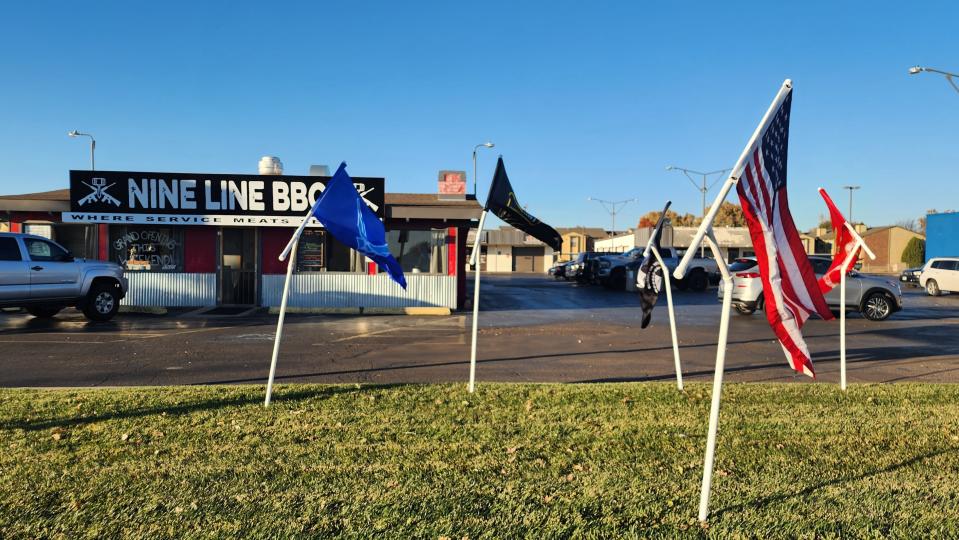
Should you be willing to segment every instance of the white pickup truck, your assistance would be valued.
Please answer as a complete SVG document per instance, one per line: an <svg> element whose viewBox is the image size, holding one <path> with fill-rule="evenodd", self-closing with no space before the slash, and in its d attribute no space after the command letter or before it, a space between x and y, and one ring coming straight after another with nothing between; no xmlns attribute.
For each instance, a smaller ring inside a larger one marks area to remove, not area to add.
<svg viewBox="0 0 959 540"><path fill-rule="evenodd" d="M644 247L637 247L623 254L601 256L598 261L598 277L603 284L611 288L633 290L636 284L637 270L643 259ZM719 273L718 266L713 259L696 257L691 261L685 276L682 280L673 280L679 290L690 289L696 291L704 291L710 283L715 284L719 279ZM670 273L677 267L684 253L668 247L660 248L660 254Z"/></svg>

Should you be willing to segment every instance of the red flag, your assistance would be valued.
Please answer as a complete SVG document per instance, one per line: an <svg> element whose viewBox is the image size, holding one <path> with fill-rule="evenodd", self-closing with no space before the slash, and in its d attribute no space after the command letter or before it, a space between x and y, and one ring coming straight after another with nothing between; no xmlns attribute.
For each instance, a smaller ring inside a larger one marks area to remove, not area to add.
<svg viewBox="0 0 959 540"><path fill-rule="evenodd" d="M824 295L840 283L843 270L848 274L859 257L859 249L852 234L846 225L847 220L841 213L823 188L818 189L828 208L834 233L837 250L829 270L818 281L820 290ZM841 268L848 258L849 262L845 269ZM855 249L856 254L849 258L849 253Z"/></svg>
<svg viewBox="0 0 959 540"><path fill-rule="evenodd" d="M791 89L763 131L755 146L748 151L750 158L741 171L734 171L739 177L737 189L759 265L768 320L792 367L810 376L815 376L809 352L800 329L812 312L827 320L834 319L820 289L789 210L786 189L786 173L791 95Z"/></svg>

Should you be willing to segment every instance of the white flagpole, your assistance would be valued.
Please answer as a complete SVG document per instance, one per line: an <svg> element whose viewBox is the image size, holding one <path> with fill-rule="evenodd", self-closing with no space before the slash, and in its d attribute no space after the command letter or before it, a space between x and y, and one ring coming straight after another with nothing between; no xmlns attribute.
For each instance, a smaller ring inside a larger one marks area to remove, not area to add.
<svg viewBox="0 0 959 540"><path fill-rule="evenodd" d="M663 260L658 250L655 246L651 246L650 248L654 256L662 269L664 282L666 290L667 304L669 316L675 367L678 390L683 391L683 387L682 372L678 344L674 310L671 292L671 283L668 269ZM652 279L648 275L646 279Z"/></svg>
<svg viewBox="0 0 959 540"><path fill-rule="evenodd" d="M684 256L674 271L673 276L677 279L682 279L685 275L686 270L703 240L707 241L716 261L723 279L723 303L717 347L712 398L709 421L709 427L700 498L699 520L704 523L708 515L708 506L710 494L723 379L732 291L732 279L722 253L712 233L712 223L722 203L738 180L757 141L792 88L792 80L786 79L755 130L698 229Z"/></svg>
<svg viewBox="0 0 959 540"><path fill-rule="evenodd" d="M313 214L315 207L322 197L321 196L316 199L303 221L299 226L292 237L279 256L280 261L286 260L286 258L294 248L303 231Z"/></svg>
<svg viewBox="0 0 959 540"><path fill-rule="evenodd" d="M840 299L840 364L841 378L840 385L842 391L846 391L847 386L846 353L846 277L847 273L851 268L854 262L854 256L860 247L869 256L871 260L875 260L875 255L861 237L849 223L845 220L844 224L855 240L855 245L850 251L842 265L840 288L841 286Z"/></svg>
<svg viewBox="0 0 959 540"><path fill-rule="evenodd" d="M714 378L710 411L707 444L704 462L698 518L700 522L705 522L708 516L708 508L710 495L720 408L721 396L728 331L732 292L732 279L721 251L710 229L706 236L706 240L717 262L722 278L724 293L716 356ZM690 246L690 251L695 251L695 246Z"/></svg>
<svg viewBox="0 0 959 540"><path fill-rule="evenodd" d="M269 375L268 380L264 405L266 407L270 406L273 384L276 370L283 327L289 294L292 273L296 258L296 252L298 235L295 235L291 241L292 246L288 254L289 258L285 281L282 296L280 309Z"/></svg>
<svg viewBox="0 0 959 540"><path fill-rule="evenodd" d="M474 266L474 285L471 353L468 388L468 393L473 393L475 389L476 355L479 304L480 276L480 264L479 255L481 243L481 236L488 211L485 209L481 215L470 259L470 264Z"/></svg>
<svg viewBox="0 0 959 540"><path fill-rule="evenodd" d="M786 79L743 151L736 164L731 170L730 175L722 187L709 211L703 220L686 253L672 274L678 279L683 279L687 267L695 255L706 233L710 229L715 216L730 190L737 182L746 162L750 158L749 154L768 123L769 123L788 93L792 87L791 79ZM721 258L717 253L717 259Z"/></svg>

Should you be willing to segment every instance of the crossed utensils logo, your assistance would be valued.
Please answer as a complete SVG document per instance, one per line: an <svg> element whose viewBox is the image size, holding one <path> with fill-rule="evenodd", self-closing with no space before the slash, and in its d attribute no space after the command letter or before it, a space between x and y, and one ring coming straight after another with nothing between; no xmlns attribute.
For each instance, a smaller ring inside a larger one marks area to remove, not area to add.
<svg viewBox="0 0 959 540"><path fill-rule="evenodd" d="M82 206L97 201L109 203L119 207L121 204L120 200L107 193L107 189L116 184L113 183L108 185L105 178L91 178L92 185L82 181L82 183L93 191L78 201L78 205Z"/></svg>

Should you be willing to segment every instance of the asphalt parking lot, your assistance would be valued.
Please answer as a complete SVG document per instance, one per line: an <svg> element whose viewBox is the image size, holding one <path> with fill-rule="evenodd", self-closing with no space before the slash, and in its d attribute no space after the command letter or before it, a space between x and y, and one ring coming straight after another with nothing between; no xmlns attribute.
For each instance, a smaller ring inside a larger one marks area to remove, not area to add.
<svg viewBox="0 0 959 540"><path fill-rule="evenodd" d="M262 384L268 373L276 316L264 313L243 317L212 317L183 312L165 315L122 314L110 323L92 324L75 311L66 311L53 320L39 320L23 314L0 314L0 386L92 386L192 384ZM477 381L554 382L666 381L675 379L665 299L661 299L649 329L639 329L640 312L636 295L559 281L539 275L483 276ZM445 317L397 316L288 315L277 376L278 382L380 383L465 381L468 376L470 311ZM959 295L929 297L916 288L905 289L905 309L883 322L871 322L853 314L848 321L849 382L959 381ZM744 316L732 314L727 361L727 381L810 381L805 377L793 375L762 314ZM677 292L675 297L685 380L711 380L720 310L714 287L703 293ZM839 342L837 322L811 320L804 330L821 383L838 383Z"/></svg>

